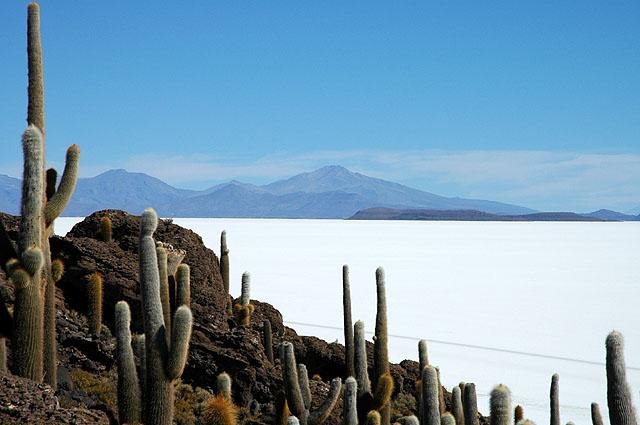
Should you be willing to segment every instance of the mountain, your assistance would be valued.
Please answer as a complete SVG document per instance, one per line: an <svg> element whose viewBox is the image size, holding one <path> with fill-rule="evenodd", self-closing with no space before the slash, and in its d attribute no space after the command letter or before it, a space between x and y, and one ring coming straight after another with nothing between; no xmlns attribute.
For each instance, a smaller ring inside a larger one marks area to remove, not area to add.
<svg viewBox="0 0 640 425"><path fill-rule="evenodd" d="M423 209L402 209L380 208L371 208L359 211L349 218L353 220L420 220L439 221L443 220L452 221L557 221L608 221L603 219L578 214L570 212L541 212L528 214L512 215L503 215L493 214L475 210L445 210Z"/></svg>
<svg viewBox="0 0 640 425"><path fill-rule="evenodd" d="M341 166L327 166L312 172L301 174L262 186L233 181L217 185L202 191L178 189L144 173L131 173L124 170L111 170L94 177L79 179L72 200L63 215L70 216L85 216L97 210L108 208L121 209L137 215L151 205L163 216L204 217L349 218L359 210L374 207L409 208L425 208L445 210L476 210L496 214L521 214L534 212L529 208L492 201L444 197L387 181L352 172ZM0 175L0 210L16 214L19 210L20 180Z"/></svg>
<svg viewBox="0 0 640 425"><path fill-rule="evenodd" d="M640 215L640 205L639 205L634 208L628 211L627 210L627 214L634 215Z"/></svg>
<svg viewBox="0 0 640 425"><path fill-rule="evenodd" d="M622 213L606 209L601 209L590 213L582 214L585 216L602 219L609 221L640 221L640 216L627 214Z"/></svg>

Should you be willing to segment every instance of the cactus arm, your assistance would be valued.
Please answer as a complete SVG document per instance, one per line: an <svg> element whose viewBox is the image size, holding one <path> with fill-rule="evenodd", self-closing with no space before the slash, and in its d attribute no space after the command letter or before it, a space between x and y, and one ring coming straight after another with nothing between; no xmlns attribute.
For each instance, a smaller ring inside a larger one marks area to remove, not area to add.
<svg viewBox="0 0 640 425"><path fill-rule="evenodd" d="M343 275L343 322L345 342L345 354L346 376L355 376L354 357L354 340L352 319L350 290L349 269L348 265L343 265L342 273Z"/></svg>
<svg viewBox="0 0 640 425"><path fill-rule="evenodd" d="M501 384L496 387L491 391L490 398L490 425L510 425L512 411L511 406L511 395L509 389L505 386Z"/></svg>
<svg viewBox="0 0 640 425"><path fill-rule="evenodd" d="M130 328L130 324L131 316L129 306L125 301L119 301L115 307L116 358L118 373L117 387L118 413L120 423L134 423L140 421L140 386L136 370Z"/></svg>
<svg viewBox="0 0 640 425"><path fill-rule="evenodd" d="M464 416L462 403L461 390L459 386L454 386L451 393L452 397L451 396L452 402L452 413L454 418L457 425L464 425Z"/></svg>
<svg viewBox="0 0 640 425"><path fill-rule="evenodd" d="M176 294L176 307L184 305L190 307L191 292L190 291L190 267L186 264L182 264L178 266L176 274L176 283L177 289Z"/></svg>
<svg viewBox="0 0 640 425"><path fill-rule="evenodd" d="M164 320L165 329L171 329L171 310L170 303L169 286L167 266L168 254L166 249L162 246L157 246L156 248L157 260L159 269L160 289L160 296Z"/></svg>
<svg viewBox="0 0 640 425"><path fill-rule="evenodd" d="M428 365L423 369L421 374L422 390L422 401L421 403L423 416L422 421L423 425L440 425L441 418L439 406L438 382L436 369L433 367Z"/></svg>
<svg viewBox="0 0 640 425"><path fill-rule="evenodd" d="M172 381L178 378L183 372L188 356L188 350L192 329L193 320L191 310L185 305L178 307L174 316L173 328L171 334L171 340L168 357L165 370L168 379Z"/></svg>
<svg viewBox="0 0 640 425"><path fill-rule="evenodd" d="M304 414L305 408L302 393L300 387L297 370L295 356L292 343L287 342L283 344L283 378L287 403L290 410L296 417L300 417Z"/></svg>
<svg viewBox="0 0 640 425"><path fill-rule="evenodd" d="M73 144L67 149L65 166L60 183L55 193L46 204L44 213L47 228L53 223L53 222L62 212L68 203L74 191L77 180L77 176L79 165L80 151L77 145Z"/></svg>
<svg viewBox="0 0 640 425"><path fill-rule="evenodd" d="M25 131L22 138L24 158L24 163L22 189L21 216L19 238L19 251L23 252L29 248L36 246L40 247L42 236L42 211L44 184L43 166L44 162L44 147L42 134L37 127L30 125Z"/></svg>
<svg viewBox="0 0 640 425"><path fill-rule="evenodd" d="M385 274L383 268L379 267L376 271L377 305L374 348L374 381L376 385L381 376L389 372L388 349L387 326L387 311L385 281ZM379 410L381 417L381 425L390 425L390 403Z"/></svg>
<svg viewBox="0 0 640 425"><path fill-rule="evenodd" d="M343 425L358 425L357 400L357 382L354 377L349 376L345 381L345 389L343 395Z"/></svg>
<svg viewBox="0 0 640 425"><path fill-rule="evenodd" d="M45 129L44 106L44 82L43 69L42 50L40 26L40 13L39 6L36 2L31 2L28 7L27 34L28 68L28 111L27 122L34 125L44 133Z"/></svg>
<svg viewBox="0 0 640 425"><path fill-rule="evenodd" d="M632 396L627 382L625 361L624 356L624 342L622 334L616 331L612 331L607 337L606 342L606 363L607 385L607 398L610 422L613 425L637 425L636 415L632 400Z"/></svg>
<svg viewBox="0 0 640 425"><path fill-rule="evenodd" d="M592 425L603 425L603 420L600 411L598 403L593 402L592 404L591 402L591 411Z"/></svg>
<svg viewBox="0 0 640 425"><path fill-rule="evenodd" d="M272 328L270 320L263 320L263 344L265 351L266 356L270 363L274 364L273 344L272 339Z"/></svg>
<svg viewBox="0 0 640 425"><path fill-rule="evenodd" d="M319 425L323 423L329 416L334 408L340 395L342 387L342 382L340 378L335 378L331 381L329 394L322 405L317 409L310 413L308 423L311 425Z"/></svg>
<svg viewBox="0 0 640 425"><path fill-rule="evenodd" d="M394 389L394 382L392 377L390 373L386 373L380 377L376 386L371 408L374 410L379 410L389 403Z"/></svg>
<svg viewBox="0 0 640 425"><path fill-rule="evenodd" d="M471 383L466 383L464 387L463 397L463 403L465 422L466 425L478 425L479 423L477 405L477 397L476 393L475 384Z"/></svg>
<svg viewBox="0 0 640 425"><path fill-rule="evenodd" d="M427 342L427 341L423 339L421 340L420 340L418 344L419 356L419 367L420 371L427 365L429 364Z"/></svg>
<svg viewBox="0 0 640 425"><path fill-rule="evenodd" d="M240 304L245 306L249 304L250 300L250 286L251 278L249 272L244 272L242 276L241 285L241 291Z"/></svg>
<svg viewBox="0 0 640 425"><path fill-rule="evenodd" d="M366 346L364 330L364 322L358 320L354 326L354 362L358 392L358 397L360 397L367 393L371 393L371 387L368 374L368 370Z"/></svg>
<svg viewBox="0 0 640 425"><path fill-rule="evenodd" d="M311 393L310 389L307 369L304 364L298 364L298 375L299 383L304 404L306 410L309 410L311 406Z"/></svg>

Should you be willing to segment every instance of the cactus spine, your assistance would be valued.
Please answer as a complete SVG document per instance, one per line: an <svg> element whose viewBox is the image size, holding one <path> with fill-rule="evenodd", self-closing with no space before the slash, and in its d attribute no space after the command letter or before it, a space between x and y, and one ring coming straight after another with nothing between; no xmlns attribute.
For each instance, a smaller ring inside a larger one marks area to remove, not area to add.
<svg viewBox="0 0 640 425"><path fill-rule="evenodd" d="M104 242L111 242L112 240L112 223L111 219L107 216L103 216L100 221L100 235L101 237Z"/></svg>
<svg viewBox="0 0 640 425"><path fill-rule="evenodd" d="M591 402L591 413L592 425L603 425L603 420L600 411L599 406L597 403L593 402L592 404Z"/></svg>
<svg viewBox="0 0 640 425"><path fill-rule="evenodd" d="M156 246L152 236L157 226L157 215L153 209L146 209L141 217L140 226L139 258L140 264L140 278L144 319L146 355L146 380L145 411L147 423L151 425L171 425L173 418L174 396L174 382L182 373L187 359L189 342L192 328L192 316L190 308L183 305L178 308L173 318L173 325L171 329L165 327L163 312L163 306L160 295L160 279Z"/></svg>
<svg viewBox="0 0 640 425"><path fill-rule="evenodd" d="M383 268L379 267L376 271L377 305L374 348L374 383L377 386L382 376L390 372L388 359L387 318L386 292L385 287L385 274ZM388 402L379 410L381 418L381 425L390 425L390 403Z"/></svg>
<svg viewBox="0 0 640 425"><path fill-rule="evenodd" d="M229 250L227 246L226 236L226 232L224 229L221 234L221 248L220 263L219 265L226 297L228 297L230 293L230 286L229 263ZM232 305L228 305L228 309L230 309Z"/></svg>
<svg viewBox="0 0 640 425"><path fill-rule="evenodd" d="M421 396L422 400L421 404L423 417L421 423L424 425L440 425L441 419L439 404L438 381L436 368L428 365L423 368L421 375L421 386L422 392Z"/></svg>
<svg viewBox="0 0 640 425"><path fill-rule="evenodd" d="M272 339L272 328L270 320L263 320L263 344L265 351L266 356L270 363L274 364L273 344Z"/></svg>
<svg viewBox="0 0 640 425"><path fill-rule="evenodd" d="M462 403L461 391L459 386L454 386L451 393L452 395L452 413L454 418L457 425L465 425L464 417L464 413Z"/></svg>
<svg viewBox="0 0 640 425"><path fill-rule="evenodd" d="M560 419L559 404L559 374L553 374L552 377L550 391L550 425L561 425Z"/></svg>
<svg viewBox="0 0 640 425"><path fill-rule="evenodd" d="M346 379L345 384L345 388L343 398L343 425L358 425L357 398L358 394L357 382L354 377L351 376Z"/></svg>
<svg viewBox="0 0 640 425"><path fill-rule="evenodd" d="M351 307L350 285L349 276L349 269L348 265L343 265L342 271L343 283L343 315L344 327L345 349L345 354L346 376L355 376L354 357L354 340Z"/></svg>
<svg viewBox="0 0 640 425"><path fill-rule="evenodd" d="M511 404L511 397L509 389L505 385L500 384L491 391L490 398L490 425L510 425L512 411Z"/></svg>
<svg viewBox="0 0 640 425"><path fill-rule="evenodd" d="M327 419L334 407L340 395L342 384L340 378L334 378L331 382L329 394L322 405L315 410L311 411L311 397L308 382L308 377L304 365L300 368L297 367L292 343L286 342L282 344L283 350L282 355L283 379L288 406L290 410L299 420L301 425L320 425Z"/></svg>
<svg viewBox="0 0 640 425"><path fill-rule="evenodd" d="M88 276L88 282L89 316L89 328L91 333L95 335L99 335L101 331L102 321L103 293L103 280L101 274L96 272Z"/></svg>
<svg viewBox="0 0 640 425"><path fill-rule="evenodd" d="M129 306L125 301L119 301L115 307L116 358L118 374L117 388L118 410L118 416L120 424L131 423L135 423L140 421L141 406L140 401L140 386L135 364L130 327L131 316Z"/></svg>
<svg viewBox="0 0 640 425"><path fill-rule="evenodd" d="M607 399L609 411L610 425L637 425L636 413L633 405L631 393L626 378L626 369L624 355L624 340L622 334L616 331L612 331L606 338L606 362L607 384Z"/></svg>
<svg viewBox="0 0 640 425"><path fill-rule="evenodd" d="M477 397L476 393L475 384L471 383L466 383L464 387L463 403L465 422L466 425L479 425L478 411L477 406Z"/></svg>

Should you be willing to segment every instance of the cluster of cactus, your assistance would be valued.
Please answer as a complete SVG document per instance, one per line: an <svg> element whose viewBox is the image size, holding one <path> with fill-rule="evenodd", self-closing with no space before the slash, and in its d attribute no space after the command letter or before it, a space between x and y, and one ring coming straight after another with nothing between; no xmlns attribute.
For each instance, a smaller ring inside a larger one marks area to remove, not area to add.
<svg viewBox="0 0 640 425"><path fill-rule="evenodd" d="M233 311L237 321L240 326L249 326L251 322L251 316L255 307L250 302L250 276L249 272L244 272L242 276L241 287L241 295L240 297L233 306Z"/></svg>
<svg viewBox="0 0 640 425"><path fill-rule="evenodd" d="M3 337L12 337L11 369L13 373L39 382L44 381L56 389L57 385L55 286L56 280L61 278L61 268L51 260L49 238L53 234L54 222L66 206L75 188L79 159L79 148L73 144L67 151L65 168L57 187L57 173L53 169L45 170L45 142L44 82L39 5L33 2L28 5L27 34L28 68L28 126L22 137L24 161L21 208L21 220L17 246L8 239L4 226L0 223L2 243L2 266L15 287L15 302L13 316L9 315L7 307L3 307Z"/></svg>
<svg viewBox="0 0 640 425"><path fill-rule="evenodd" d="M167 269L167 264L158 264L158 248L153 238L157 225L157 214L151 209L146 209L140 221L139 259L140 265L140 279L144 333L144 358L140 360L145 375L141 386L137 377L129 327L130 314L127 304L118 303L116 310L116 334L118 343L117 358L119 376L118 399L126 403L122 409L128 417L121 417L121 423L136 422L138 418L143 418L146 424L161 425L170 425L173 420L174 396L174 383L181 375L186 363L192 327L192 312L186 303L178 305L168 326L165 307L161 294L162 285L161 268ZM187 266L179 265L176 269L182 268L183 272L178 274L178 286L189 283L189 271ZM136 390L141 395L134 401L124 401L134 398ZM190 291L186 287L184 293ZM134 409L135 405L142 407Z"/></svg>

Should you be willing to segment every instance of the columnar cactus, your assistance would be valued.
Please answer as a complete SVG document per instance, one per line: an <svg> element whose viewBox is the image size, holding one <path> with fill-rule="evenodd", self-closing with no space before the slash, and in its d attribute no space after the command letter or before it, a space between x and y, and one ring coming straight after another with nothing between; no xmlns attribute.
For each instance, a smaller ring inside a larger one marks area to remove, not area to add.
<svg viewBox="0 0 640 425"><path fill-rule="evenodd" d="M592 425L603 425L603 420L600 411L599 406L597 403L593 402L592 404L591 402L591 413Z"/></svg>
<svg viewBox="0 0 640 425"><path fill-rule="evenodd" d="M249 272L244 272L242 276L241 295L238 301L234 306L234 310L238 323L242 326L250 326L251 316L253 312L255 307L250 304L250 276Z"/></svg>
<svg viewBox="0 0 640 425"><path fill-rule="evenodd" d="M475 384L471 383L466 383L464 388L463 397L463 403L465 422L466 425L479 425L478 411L477 404L477 397L476 393Z"/></svg>
<svg viewBox="0 0 640 425"><path fill-rule="evenodd" d="M218 393L208 400L205 405L202 417L202 421L203 425L237 425L238 407L233 403L231 393L231 378L228 374L223 372L217 376L217 389Z"/></svg>
<svg viewBox="0 0 640 425"><path fill-rule="evenodd" d="M429 364L428 356L427 341L423 339L418 342L419 366L419 376L421 376L421 372L425 366ZM422 395L421 382L419 379L416 383L417 396L416 396L418 412L418 416L422 422L423 415L421 402L422 400Z"/></svg>
<svg viewBox="0 0 640 425"><path fill-rule="evenodd" d="M624 340L622 334L616 331L612 331L607 337L606 342L606 362L607 384L607 398L610 422L611 425L637 425L636 413L633 405L631 393L626 378L626 369L624 355Z"/></svg>
<svg viewBox="0 0 640 425"><path fill-rule="evenodd" d="M453 386L451 394L452 396L451 401L452 407L451 412L454 418L457 425L465 425L464 416L464 412L463 408L462 401L461 391L459 386Z"/></svg>
<svg viewBox="0 0 640 425"><path fill-rule="evenodd" d="M553 374L552 377L550 389L550 425L561 425L560 419L559 400L559 374Z"/></svg>
<svg viewBox="0 0 640 425"><path fill-rule="evenodd" d="M176 308L184 305L190 308L191 293L190 290L190 267L186 264L180 264L177 269L175 277L176 285Z"/></svg>
<svg viewBox="0 0 640 425"><path fill-rule="evenodd" d="M225 371L217 376L216 384L217 392L228 400L232 400L232 393L231 386L232 388L231 378Z"/></svg>
<svg viewBox="0 0 640 425"><path fill-rule="evenodd" d="M187 360L188 348L192 327L192 313L188 306L179 306L173 318L173 325L170 330L164 326L163 307L160 295L160 278L155 243L152 236L157 226L157 215L153 209L146 209L143 214L140 221L140 236L139 249L141 296L143 306L146 354L146 380L145 409L147 425L171 425L173 418L174 396L174 381L181 375Z"/></svg>
<svg viewBox="0 0 640 425"><path fill-rule="evenodd" d="M382 377L390 372L388 357L387 318L386 292L385 287L385 274L383 268L379 267L376 271L377 305L374 348L374 385L377 386ZM387 403L379 410L381 418L381 425L390 425L390 403Z"/></svg>
<svg viewBox="0 0 640 425"><path fill-rule="evenodd" d="M103 280L101 274L96 271L87 277L88 307L89 328L91 333L95 335L99 335L101 331L102 323L103 293Z"/></svg>
<svg viewBox="0 0 640 425"><path fill-rule="evenodd" d="M107 216L103 216L100 221L100 234L102 241L107 242L111 242L112 240L112 223L111 219Z"/></svg>
<svg viewBox="0 0 640 425"><path fill-rule="evenodd" d="M441 419L439 404L439 400L437 371L433 366L427 365L422 369L421 376L421 386L422 392L421 396L422 416L422 425L440 425Z"/></svg>
<svg viewBox="0 0 640 425"><path fill-rule="evenodd" d="M7 360L6 343L5 338L0 337L0 373L6 373L7 371Z"/></svg>
<svg viewBox="0 0 640 425"><path fill-rule="evenodd" d="M524 419L524 410L522 406L521 405L517 405L514 410L514 424L517 424Z"/></svg>
<svg viewBox="0 0 640 425"><path fill-rule="evenodd" d="M345 388L343 398L343 425L358 425L357 399L358 395L357 382L354 377L350 376L345 381Z"/></svg>
<svg viewBox="0 0 640 425"><path fill-rule="evenodd" d="M490 425L510 425L512 412L511 403L511 395L509 390L505 385L500 384L491 391L490 398Z"/></svg>
<svg viewBox="0 0 640 425"><path fill-rule="evenodd" d="M272 328L270 320L263 320L263 344L265 351L266 356L270 363L274 364L273 344L272 339Z"/></svg>
<svg viewBox="0 0 640 425"><path fill-rule="evenodd" d="M346 376L355 376L354 357L354 340L351 307L350 285L349 276L349 269L348 265L343 265L342 271L343 283L343 321L345 344L345 354Z"/></svg>
<svg viewBox="0 0 640 425"><path fill-rule="evenodd" d="M440 414L443 415L446 411L446 405L444 397L444 391L441 382L440 369L436 366L436 371L438 383L438 394L439 404Z"/></svg>
<svg viewBox="0 0 640 425"><path fill-rule="evenodd" d="M358 418L360 423L366 422L368 413L373 410L378 411L389 404L393 390L394 384L390 373L386 373L379 379L374 392L372 390L368 374L368 366L366 350L366 343L364 333L364 323L358 320L354 326L354 355L358 398L357 400Z"/></svg>
<svg viewBox="0 0 640 425"><path fill-rule="evenodd" d="M129 306L125 301L119 301L115 307L116 360L118 374L117 389L118 411L118 417L121 424L140 422L141 415L140 384L138 378L132 345L132 338L130 330L130 326L131 316Z"/></svg>
<svg viewBox="0 0 640 425"><path fill-rule="evenodd" d="M334 407L337 401L341 391L342 385L340 378L335 378L331 381L330 392L326 400L320 407L315 410L311 411L311 395L308 383L308 377L306 373L306 367L298 368L296 363L293 345L288 342L283 343L282 361L283 369L283 379L288 406L290 410L299 420L301 425L320 425L327 419Z"/></svg>
<svg viewBox="0 0 640 425"><path fill-rule="evenodd" d="M441 420L441 425L456 425L456 421L454 417L451 413L447 412L446 412L441 415L440 422Z"/></svg>
<svg viewBox="0 0 640 425"><path fill-rule="evenodd" d="M375 410L371 410L367 415L366 418L365 425L381 425L381 416L379 412Z"/></svg>
<svg viewBox="0 0 640 425"><path fill-rule="evenodd" d="M146 387L147 389L146 381L147 377L146 370L146 352L145 335L143 334L133 336L131 344L136 357L137 357L139 366L137 370L138 374L139 388L141 412L141 422L145 424L146 418L145 407Z"/></svg>
<svg viewBox="0 0 640 425"><path fill-rule="evenodd" d="M169 283L168 262L168 253L163 243L157 243L156 248L157 262L159 270L160 294L164 322L166 329L171 329L171 308Z"/></svg>
<svg viewBox="0 0 640 425"><path fill-rule="evenodd" d="M220 263L219 265L224 287L226 298L225 296L225 300L229 296L230 292L229 257L229 250L227 246L226 233L224 229L221 234L221 246ZM230 310L231 305L227 306Z"/></svg>

